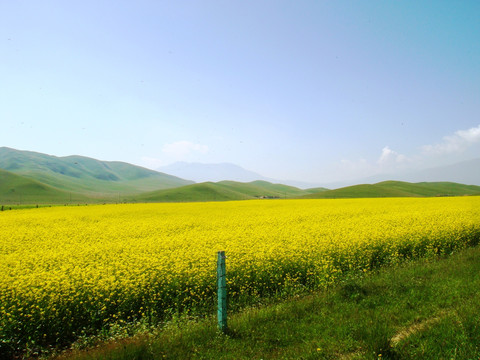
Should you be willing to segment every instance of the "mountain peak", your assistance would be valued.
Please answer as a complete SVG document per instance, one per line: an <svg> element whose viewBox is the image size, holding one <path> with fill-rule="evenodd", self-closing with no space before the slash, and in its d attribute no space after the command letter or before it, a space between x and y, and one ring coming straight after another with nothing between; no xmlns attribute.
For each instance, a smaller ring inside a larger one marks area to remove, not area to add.
<svg viewBox="0 0 480 360"><path fill-rule="evenodd" d="M243 182L248 182L258 180L269 180L269 179L257 173L245 169L240 166L230 163L199 163L178 162L158 168L157 170L166 173L182 178L190 179L196 182L216 182L226 180L238 181Z"/></svg>

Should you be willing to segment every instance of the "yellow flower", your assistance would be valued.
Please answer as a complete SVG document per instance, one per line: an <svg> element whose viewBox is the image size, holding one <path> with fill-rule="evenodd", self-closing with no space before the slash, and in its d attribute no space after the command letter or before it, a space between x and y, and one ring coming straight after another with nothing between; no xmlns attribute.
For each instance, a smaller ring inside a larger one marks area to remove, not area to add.
<svg viewBox="0 0 480 360"><path fill-rule="evenodd" d="M434 256L466 247L472 239L480 236L480 197L466 197L324 200L233 201L229 202L166 204L132 204L79 207L53 207L2 213L0 217L0 326L2 339L16 339L16 325L28 319L32 334L25 333L25 341L44 323L59 324L46 337L67 327L78 333L87 320L105 326L122 320L135 321L144 316L154 317L171 316L179 311L211 310L216 292L216 251L225 249L227 256L227 282L229 300L233 305L241 297L251 296L252 302L259 297L282 293L294 295L301 291L326 287L337 281L346 272L365 272L384 263L393 264L424 254Z"/></svg>

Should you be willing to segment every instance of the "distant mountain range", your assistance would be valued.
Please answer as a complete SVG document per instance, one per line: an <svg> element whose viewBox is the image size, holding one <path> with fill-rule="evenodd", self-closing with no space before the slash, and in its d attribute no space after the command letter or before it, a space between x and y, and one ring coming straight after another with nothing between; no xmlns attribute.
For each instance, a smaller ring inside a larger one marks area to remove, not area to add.
<svg viewBox="0 0 480 360"><path fill-rule="evenodd" d="M183 162L176 162L172 164L158 168L158 171L174 175L181 178L190 179L198 183L205 182L217 182L226 180L244 182L249 182L259 180L270 180L259 174L245 169L237 165L229 163L217 163L207 164Z"/></svg>
<svg viewBox="0 0 480 360"><path fill-rule="evenodd" d="M233 181L207 182L184 186L177 188L144 193L130 198L132 202L138 201L145 202L209 201L239 200L256 199L274 199L297 198L320 191L324 191L328 189L322 189L302 190L298 188L281 184L275 184L265 181L258 180L246 183Z"/></svg>
<svg viewBox="0 0 480 360"><path fill-rule="evenodd" d="M380 174L364 178L357 179L353 181L343 181L328 183L324 183L323 186L330 188L338 188L358 184L372 184L393 179L400 181L410 182L414 183L419 182L453 182L471 185L480 185L480 158L478 158L449 165L433 167L421 170L413 170L394 173L390 173Z"/></svg>
<svg viewBox="0 0 480 360"><path fill-rule="evenodd" d="M198 183L205 182L235 181L240 182L250 182L258 180L267 181L273 183L280 183L304 189L320 186L319 184L292 180L280 180L266 177L262 175L231 163L212 163L208 164L183 162L176 162L166 166L159 167L157 170L161 172L167 173L181 178L193 180Z"/></svg>
<svg viewBox="0 0 480 360"><path fill-rule="evenodd" d="M21 151L0 146L0 204L15 203L31 204L46 203L144 202L212 201L229 200L297 198L340 198L375 197L480 195L480 186L459 184L454 182L420 182L414 183L395 181L385 181L373 184L354 185L331 190L321 187L303 189L293 186L255 179L254 181L225 181L196 183L174 176L122 162L103 161L81 156L58 157L29 151ZM220 166L205 167L214 170L221 179L227 173L222 171L232 170L231 174L249 179L256 174L230 164L219 164ZM467 166L474 181L480 165L474 161L437 169L439 176L445 176L448 172L463 171ZM206 169L203 165L198 169Z"/></svg>
<svg viewBox="0 0 480 360"><path fill-rule="evenodd" d="M456 163L451 165L429 168L429 169L407 172L399 175L396 179L413 182L418 182L422 181L426 182L437 181L446 181L474 185L480 185L480 158Z"/></svg>
<svg viewBox="0 0 480 360"><path fill-rule="evenodd" d="M423 197L446 196L480 195L480 186L459 184L448 182L435 182L413 183L394 181L387 181L375 184L369 184L357 185L331 190L323 188L302 189L280 184L274 184L263 181L257 181L245 183L230 181L222 181L218 183L208 182L184 186L178 188L156 191L132 196L128 200L132 202L177 202L210 201L261 199L329 199L354 198L403 197Z"/></svg>
<svg viewBox="0 0 480 360"><path fill-rule="evenodd" d="M76 156L58 157L30 151L22 151L0 146L0 169L11 173L8 177L12 182L12 174L22 177L47 186L51 189L70 194L72 193L84 196L93 197L117 196L127 194L132 194L161 189L173 188L194 183L194 182L126 163L114 161L102 161L86 157ZM4 177L8 176L4 172Z"/></svg>
<svg viewBox="0 0 480 360"><path fill-rule="evenodd" d="M397 181L385 181L374 184L364 184L356 185L320 192L315 192L303 196L303 198L317 199L336 198L366 198L389 197L426 197L449 196L480 195L480 186L459 184L452 182L425 182L413 183Z"/></svg>
<svg viewBox="0 0 480 360"><path fill-rule="evenodd" d="M480 158L472 160L461 162L451 165L435 167L423 170L414 170L397 173L388 173L376 175L351 181L342 181L327 183L315 183L287 180L280 180L266 177L255 172L247 170L237 165L229 163L206 164L198 163L177 162L157 169L159 171L173 175L181 178L193 180L198 183L203 182L217 182L227 180L241 182L249 182L257 180L262 180L274 183L280 183L304 189L315 187L337 188L359 184L372 184L393 179L400 181L411 182L453 182L474 185L480 185Z"/></svg>

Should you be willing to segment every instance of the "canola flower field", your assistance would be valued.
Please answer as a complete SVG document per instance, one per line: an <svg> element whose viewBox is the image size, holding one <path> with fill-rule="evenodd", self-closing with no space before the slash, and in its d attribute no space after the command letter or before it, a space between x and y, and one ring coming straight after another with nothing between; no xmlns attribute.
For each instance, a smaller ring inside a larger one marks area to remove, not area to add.
<svg viewBox="0 0 480 360"><path fill-rule="evenodd" d="M0 354L11 354L28 348L67 345L78 338L112 327L143 321L152 324L180 313L209 314L214 313L216 298L216 251L225 249L227 256L227 284L230 309L257 303L266 297L291 295L325 287L348 274L366 272L385 264L396 264L408 259L449 253L462 248L475 245L480 241L480 197L454 197L448 198L414 198L330 200L279 200L170 204L135 204L59 207L0 212Z"/></svg>

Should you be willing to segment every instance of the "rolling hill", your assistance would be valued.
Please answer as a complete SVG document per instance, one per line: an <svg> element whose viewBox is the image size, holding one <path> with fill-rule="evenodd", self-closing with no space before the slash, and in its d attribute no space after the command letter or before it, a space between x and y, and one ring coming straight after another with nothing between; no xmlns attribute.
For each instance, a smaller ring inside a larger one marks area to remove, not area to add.
<svg viewBox="0 0 480 360"><path fill-rule="evenodd" d="M223 181L216 183L220 186L244 193L255 198L265 197L280 198L289 198L303 195L307 193L306 191L299 189L295 187L281 184L274 184L267 181L260 180L256 180L251 182L245 183L230 181Z"/></svg>
<svg viewBox="0 0 480 360"><path fill-rule="evenodd" d="M350 186L337 189L319 192L303 196L302 198L318 199L323 198L356 198L379 197L420 197L447 196L480 195L480 186L472 185L466 185L450 182L428 182L412 183L397 181L385 181L374 184L363 184Z"/></svg>
<svg viewBox="0 0 480 360"><path fill-rule="evenodd" d="M406 170L401 172L377 174L372 176L344 181L325 183L324 186L334 189L360 184L372 184L386 181L392 179L399 181L412 183L427 182L450 182L462 184L475 185L480 186L480 158L476 158L469 160L463 161L448 165L432 167L420 170Z"/></svg>
<svg viewBox="0 0 480 360"><path fill-rule="evenodd" d="M256 181L245 183L231 181L207 182L180 187L172 189L162 190L140 194L127 198L127 201L138 202L174 202L238 200L257 199L261 198L266 199L302 198L306 199L361 198L390 197L422 197L447 196L480 195L480 186L444 182L420 183L411 183L395 181L387 181L375 184L363 184L332 190L318 188L303 190L293 187L280 184L274 184L264 181Z"/></svg>
<svg viewBox="0 0 480 360"><path fill-rule="evenodd" d="M242 194L242 193L220 187L216 183L208 182L204 182L206 183L194 184L172 189L160 190L141 194L129 197L126 201L139 202L186 202L209 201L219 201L234 200L249 199L250 197Z"/></svg>
<svg viewBox="0 0 480 360"><path fill-rule="evenodd" d="M156 170L162 172L183 178L192 180L198 183L209 182L217 183L223 181L231 181L247 183L259 180L271 183L279 183L303 189L311 188L319 184L295 180L282 180L266 177L256 172L245 169L243 167L230 163L209 163L175 162L175 163L157 168Z"/></svg>
<svg viewBox="0 0 480 360"><path fill-rule="evenodd" d="M92 202L93 199L91 199L79 194L72 195L71 193L64 191L55 188L37 181L0 169L0 200L2 204L25 203L70 203L74 201L79 202L83 202L87 201Z"/></svg>
<svg viewBox="0 0 480 360"><path fill-rule="evenodd" d="M103 161L81 156L56 157L35 152L16 150L0 146L0 203L63 203L111 201L142 202L170 202L240 200L264 198L319 198L406 197L480 195L480 186L462 184L451 182L423 182L413 183L398 181L385 181L374 184L362 184L330 190L323 188L300 189L296 187L259 180L248 182L227 181L195 183L173 176L126 163L114 161Z"/></svg>
<svg viewBox="0 0 480 360"><path fill-rule="evenodd" d="M159 202L168 201L210 201L233 200L240 200L264 198L294 198L308 194L308 192L294 187L280 184L274 184L264 181L255 181L246 183L231 181L222 181L217 183L211 182L206 182L198 184L189 185L177 188L157 191L142 194L130 197L129 200L134 201Z"/></svg>
<svg viewBox="0 0 480 360"><path fill-rule="evenodd" d="M122 162L112 161L103 161L81 156L58 157L29 151L22 151L4 147L0 147L0 169L8 171L64 191L97 197L102 196L118 196L118 194L132 194L161 189L173 188L190 184L194 182Z"/></svg>

